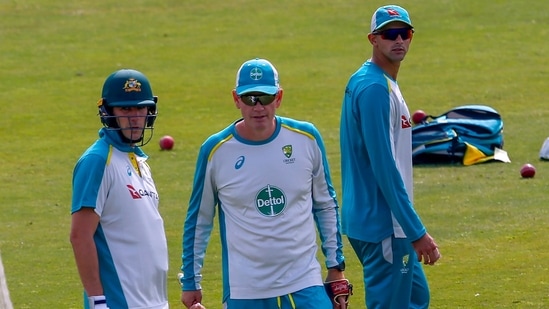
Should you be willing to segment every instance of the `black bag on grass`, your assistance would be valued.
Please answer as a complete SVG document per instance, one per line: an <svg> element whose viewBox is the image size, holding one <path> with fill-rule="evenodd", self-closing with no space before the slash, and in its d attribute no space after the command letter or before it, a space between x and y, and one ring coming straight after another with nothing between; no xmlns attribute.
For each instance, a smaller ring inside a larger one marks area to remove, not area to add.
<svg viewBox="0 0 549 309"><path fill-rule="evenodd" d="M412 136L413 160L414 164L462 162L465 166L494 159L494 153L503 149L503 122L500 114L493 108L483 105L465 105L454 108L439 116L427 116L422 123L415 125L412 129Z"/></svg>

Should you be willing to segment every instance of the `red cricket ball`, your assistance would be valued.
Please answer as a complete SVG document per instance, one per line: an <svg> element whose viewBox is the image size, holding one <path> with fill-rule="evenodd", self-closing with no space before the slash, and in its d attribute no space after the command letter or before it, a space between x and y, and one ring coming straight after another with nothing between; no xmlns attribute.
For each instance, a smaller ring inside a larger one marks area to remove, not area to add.
<svg viewBox="0 0 549 309"><path fill-rule="evenodd" d="M523 178L531 178L535 176L536 171L535 167L531 164L527 163L522 166L520 170L520 173Z"/></svg>
<svg viewBox="0 0 549 309"><path fill-rule="evenodd" d="M159 141L159 145L162 150L171 150L174 146L175 141L174 141L173 137L169 136L170 135L166 135L162 137L161 137Z"/></svg>
<svg viewBox="0 0 549 309"><path fill-rule="evenodd" d="M426 119L427 118L427 114L422 110L417 110L413 113L412 118L412 122L415 124L419 124L423 123Z"/></svg>

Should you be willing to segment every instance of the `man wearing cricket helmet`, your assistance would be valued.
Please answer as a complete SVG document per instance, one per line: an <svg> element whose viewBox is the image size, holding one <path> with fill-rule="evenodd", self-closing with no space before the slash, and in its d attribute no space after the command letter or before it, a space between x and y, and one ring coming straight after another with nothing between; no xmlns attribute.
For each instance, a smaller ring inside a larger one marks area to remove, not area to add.
<svg viewBox="0 0 549 309"><path fill-rule="evenodd" d="M100 120L104 127L99 130L99 137L82 155L76 164L73 174L72 219L70 238L74 253L76 264L84 290L84 309L129 309L133 308L168 309L167 288L168 253L163 221L158 210L159 198L145 154L140 147L150 141L157 112L157 97L153 96L151 86L146 76L136 70L122 69L111 74L104 82L101 98L98 103Z"/></svg>

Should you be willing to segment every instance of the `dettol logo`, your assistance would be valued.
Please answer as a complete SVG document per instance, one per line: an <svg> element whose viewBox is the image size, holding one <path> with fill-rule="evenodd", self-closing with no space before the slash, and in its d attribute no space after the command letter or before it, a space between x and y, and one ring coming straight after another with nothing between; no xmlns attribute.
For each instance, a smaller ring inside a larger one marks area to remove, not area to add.
<svg viewBox="0 0 549 309"><path fill-rule="evenodd" d="M260 213L266 216L276 216L283 212L285 208L286 204L286 198L284 194L280 188L271 185L267 185L258 192L256 196L256 207Z"/></svg>

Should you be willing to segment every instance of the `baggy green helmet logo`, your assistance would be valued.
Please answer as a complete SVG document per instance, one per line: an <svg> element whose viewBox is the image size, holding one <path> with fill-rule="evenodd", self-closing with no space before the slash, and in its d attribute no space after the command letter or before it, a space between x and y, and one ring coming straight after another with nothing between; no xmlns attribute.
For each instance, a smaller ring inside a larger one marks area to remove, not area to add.
<svg viewBox="0 0 549 309"><path fill-rule="evenodd" d="M123 89L127 92L136 91L140 92L141 90L141 83L137 80L133 78L131 78L126 81Z"/></svg>
<svg viewBox="0 0 549 309"><path fill-rule="evenodd" d="M286 198L283 192L280 188L268 185L258 192L256 196L256 206L258 210L262 215L272 217L277 216L282 213L286 206Z"/></svg>

